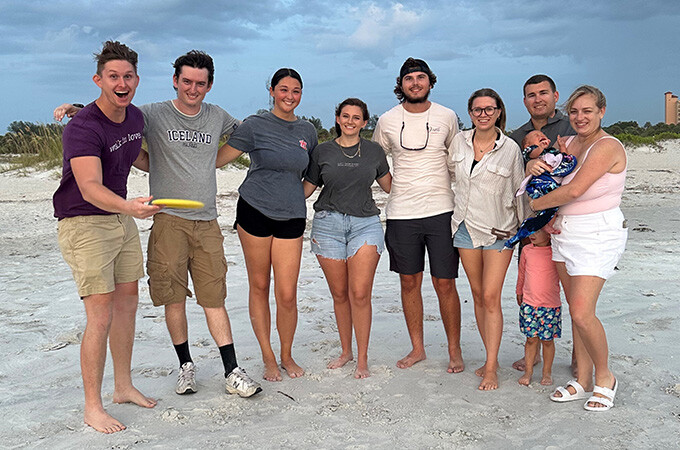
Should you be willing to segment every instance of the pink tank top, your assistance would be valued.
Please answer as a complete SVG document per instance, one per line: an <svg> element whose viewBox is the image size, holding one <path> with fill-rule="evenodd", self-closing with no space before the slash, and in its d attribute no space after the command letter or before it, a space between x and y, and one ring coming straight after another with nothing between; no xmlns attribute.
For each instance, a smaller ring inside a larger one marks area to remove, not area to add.
<svg viewBox="0 0 680 450"><path fill-rule="evenodd" d="M625 180L627 169L627 155L626 157L626 166L622 172L618 173L606 173L593 183L586 192L571 202L560 207L558 213L564 215L580 215L601 212L616 208L621 204L621 197L624 190ZM582 156L583 162L587 159L589 153L593 146L602 139L609 138L614 139L623 147L620 141L612 136L604 136L592 144ZM562 185L570 183L582 165L576 170L564 177Z"/></svg>

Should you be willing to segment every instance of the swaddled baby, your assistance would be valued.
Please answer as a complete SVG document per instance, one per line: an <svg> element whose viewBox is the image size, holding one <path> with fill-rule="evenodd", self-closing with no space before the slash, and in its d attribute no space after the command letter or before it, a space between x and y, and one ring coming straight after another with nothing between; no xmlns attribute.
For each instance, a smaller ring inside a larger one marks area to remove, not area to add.
<svg viewBox="0 0 680 450"><path fill-rule="evenodd" d="M523 181L515 196L520 196L526 192L532 199L540 197L560 186L563 177L573 171L577 164L577 160L574 156L550 146L550 139L540 131L534 130L526 135L522 142L523 152L525 163L532 159L540 158L552 167L551 172L545 172L537 176L528 175ZM540 211L533 217L527 218L520 226L516 234L503 245L507 248L511 248L518 242L544 227L555 215L558 208L554 207ZM558 138L558 147L561 146Z"/></svg>

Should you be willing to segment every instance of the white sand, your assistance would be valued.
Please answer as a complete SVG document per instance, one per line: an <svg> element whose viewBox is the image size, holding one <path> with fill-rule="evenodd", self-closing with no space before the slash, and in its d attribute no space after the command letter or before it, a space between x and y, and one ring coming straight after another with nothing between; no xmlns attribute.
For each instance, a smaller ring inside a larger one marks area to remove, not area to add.
<svg viewBox="0 0 680 450"><path fill-rule="evenodd" d="M372 376L365 380L352 379L354 364L332 371L325 366L340 350L327 284L306 242L299 285L299 321L293 356L308 372L302 379L263 383L264 392L249 400L225 394L219 353L207 330L201 308L189 301L190 347L198 368L199 393L180 397L173 392L178 366L164 322L162 310L151 306L146 281L142 280L132 377L143 392L160 400L153 411L110 402L113 388L111 363L107 363L102 394L108 411L129 426L127 431L107 436L96 432L82 423L83 401L79 362L79 343L86 318L69 271L56 244L56 221L52 216L51 196L58 183L55 173L0 174L0 300L0 415L0 447L75 448L213 448L221 445L231 448L384 448L403 447L482 448L677 448L680 441L680 336L679 277L680 141L666 143L661 150L648 148L629 149L630 167L623 207L631 229L627 250L614 277L605 286L597 310L609 336L612 369L621 382L614 409L607 413L585 413L580 402L557 404L547 398L553 388L539 385L536 374L530 388L517 385L518 373L509 366L523 351L514 296L516 264L511 264L503 295L505 326L501 352L500 389L481 393L473 370L483 362L484 352L474 321L470 291L462 270L458 286L463 308L462 345L467 368L463 374L446 374L446 343L432 285L425 281L425 337L429 359L407 370L396 369L395 362L409 351L409 341L401 309L397 275L388 271L387 254L381 259L374 289L374 313L369 360ZM239 361L253 376L260 378L263 367L247 312L247 281L239 242L232 228L237 186L245 174L241 170L219 171L219 208L229 266L227 299ZM553 370L554 381L561 384L570 379L568 366L571 331L567 315ZM146 177L136 172L131 178L131 195L146 194ZM138 221L145 248L151 221Z"/></svg>

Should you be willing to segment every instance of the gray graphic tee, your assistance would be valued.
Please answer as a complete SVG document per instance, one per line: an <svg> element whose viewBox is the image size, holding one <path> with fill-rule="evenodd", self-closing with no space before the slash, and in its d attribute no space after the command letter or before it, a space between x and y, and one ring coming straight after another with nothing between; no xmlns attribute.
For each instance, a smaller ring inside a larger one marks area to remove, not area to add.
<svg viewBox="0 0 680 450"><path fill-rule="evenodd" d="M215 105L203 103L200 112L194 116L188 116L178 111L171 101L139 106L145 118L144 135L147 142L150 161L149 176L150 193L155 199L174 198L202 201L206 206L201 209L179 209L165 208L162 212L192 220L211 220L217 218L216 201L216 171L215 164L220 138L224 135L230 135L238 126L238 121L221 108Z"/></svg>
<svg viewBox="0 0 680 450"><path fill-rule="evenodd" d="M389 172L389 168L384 151L379 145L373 142L361 139L360 144L347 148L343 148L333 140L318 145L312 153L305 180L317 186L324 186L314 206L314 211L329 210L359 217L367 217L381 213L372 197L371 186L375 180L384 176Z"/></svg>

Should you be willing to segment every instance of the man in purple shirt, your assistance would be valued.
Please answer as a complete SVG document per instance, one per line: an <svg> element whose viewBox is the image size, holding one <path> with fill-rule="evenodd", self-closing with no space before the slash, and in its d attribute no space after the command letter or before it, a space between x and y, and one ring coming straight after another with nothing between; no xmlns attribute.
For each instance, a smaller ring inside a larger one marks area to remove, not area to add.
<svg viewBox="0 0 680 450"><path fill-rule="evenodd" d="M133 386L130 373L138 295L138 279L144 276L140 241L134 218L147 218L159 211L160 207L146 204L152 197L143 197L127 200L127 179L132 165L148 169L148 155L140 151L144 121L141 111L131 104L139 79L137 72L137 54L126 46L118 42L107 41L97 56L97 71L92 80L102 90L99 98L87 106L66 126L63 136L63 170L61 182L53 197L55 215L58 219L59 244L65 261L69 264L85 307L87 321L81 344L81 368L85 397L84 422L102 433L113 433L125 429L124 425L107 413L102 404L101 389L108 341L114 365L114 383L113 402L118 403L131 402L151 409L157 402L145 396Z"/></svg>

